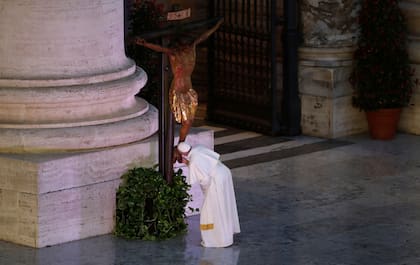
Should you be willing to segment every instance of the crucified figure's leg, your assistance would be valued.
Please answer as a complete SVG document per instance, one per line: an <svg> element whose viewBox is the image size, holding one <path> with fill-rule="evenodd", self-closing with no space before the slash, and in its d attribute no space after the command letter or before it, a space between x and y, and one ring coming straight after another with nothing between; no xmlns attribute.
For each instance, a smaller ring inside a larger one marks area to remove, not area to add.
<svg viewBox="0 0 420 265"><path fill-rule="evenodd" d="M179 139L178 143L183 142L184 142L192 126L193 122L193 120L184 120L183 122L182 120L181 127L179 133ZM175 163L177 161L181 163L182 159L181 155L179 154L178 150L175 145L173 152L173 163Z"/></svg>
<svg viewBox="0 0 420 265"><path fill-rule="evenodd" d="M182 122L179 135L179 142L184 142L188 134L191 127L192 127L193 121L191 120L186 120Z"/></svg>

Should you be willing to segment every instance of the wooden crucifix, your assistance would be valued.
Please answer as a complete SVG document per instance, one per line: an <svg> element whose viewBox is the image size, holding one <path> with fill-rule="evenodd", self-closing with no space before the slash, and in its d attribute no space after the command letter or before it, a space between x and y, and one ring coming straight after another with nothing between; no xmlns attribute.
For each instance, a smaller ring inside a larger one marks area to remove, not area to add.
<svg viewBox="0 0 420 265"><path fill-rule="evenodd" d="M174 146L174 121L181 124L178 143L185 141L188 134L193 123L198 103L198 95L192 87L191 76L195 66L196 58L196 45L206 40L210 35L216 31L223 21L223 18L215 18L183 24L175 26L169 26L163 29L143 34L133 40L135 44L144 46L155 51L162 53L161 87L159 105L159 170L165 177L168 183L172 183L173 171L173 165L177 160L181 161L180 154ZM214 25L196 38L191 39L186 32L207 26L214 24ZM173 77L169 89L166 80L167 64L168 58ZM181 16L187 16L190 11L181 11L177 13L168 14L168 18L172 15L176 20ZM160 44L148 42L147 39L160 39ZM171 38L167 47L166 44L169 37Z"/></svg>

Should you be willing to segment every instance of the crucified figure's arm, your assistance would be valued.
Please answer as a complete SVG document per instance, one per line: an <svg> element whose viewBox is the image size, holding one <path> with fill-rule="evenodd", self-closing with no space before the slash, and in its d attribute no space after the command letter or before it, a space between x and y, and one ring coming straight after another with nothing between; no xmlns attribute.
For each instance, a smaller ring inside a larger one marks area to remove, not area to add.
<svg viewBox="0 0 420 265"><path fill-rule="evenodd" d="M155 51L164 53L169 54L171 53L171 50L169 48L163 47L159 45L147 42L147 41L142 38L136 37L134 40L134 42L135 44L143 46Z"/></svg>
<svg viewBox="0 0 420 265"><path fill-rule="evenodd" d="M194 41L194 45L197 45L202 42L209 38L209 36L215 32L220 26L223 22L223 18L221 18L217 23L217 24L207 31L205 32L201 35Z"/></svg>

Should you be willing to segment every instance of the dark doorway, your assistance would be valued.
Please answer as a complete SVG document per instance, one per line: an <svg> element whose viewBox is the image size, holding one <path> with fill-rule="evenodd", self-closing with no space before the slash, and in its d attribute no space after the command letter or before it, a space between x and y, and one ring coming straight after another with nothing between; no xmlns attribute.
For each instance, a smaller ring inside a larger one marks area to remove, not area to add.
<svg viewBox="0 0 420 265"><path fill-rule="evenodd" d="M210 15L224 17L224 25L216 32L210 46L209 67L210 74L208 95L207 118L210 121L262 132L268 134L281 134L294 135L300 133L300 104L298 99L297 86L297 10L295 0L278 1L274 0L212 0L210 6Z"/></svg>

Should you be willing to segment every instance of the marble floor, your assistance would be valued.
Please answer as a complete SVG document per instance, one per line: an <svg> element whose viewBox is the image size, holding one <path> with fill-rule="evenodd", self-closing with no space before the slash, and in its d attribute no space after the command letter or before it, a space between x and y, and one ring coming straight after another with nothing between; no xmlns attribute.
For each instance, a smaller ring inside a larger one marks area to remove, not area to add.
<svg viewBox="0 0 420 265"><path fill-rule="evenodd" d="M235 244L228 248L201 248L198 227L198 216L188 217L189 230L187 234L162 242L152 242L122 239L107 235L40 249L32 249L0 241L0 265L7 265L132 265L136 264L205 265L375 265L420 265L420 136L400 134L392 141L373 141L365 134L332 140L301 136L297 137L269 137L250 132L215 127L215 148L222 156L223 161L232 169L242 232L235 237Z"/></svg>

